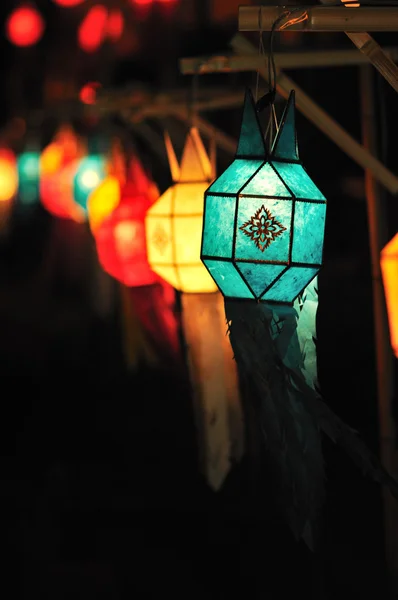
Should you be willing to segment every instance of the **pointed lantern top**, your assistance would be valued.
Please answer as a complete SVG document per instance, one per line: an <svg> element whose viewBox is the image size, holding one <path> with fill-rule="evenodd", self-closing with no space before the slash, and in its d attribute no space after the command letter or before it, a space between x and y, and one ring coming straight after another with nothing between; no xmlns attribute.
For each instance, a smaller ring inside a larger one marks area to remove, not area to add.
<svg viewBox="0 0 398 600"><path fill-rule="evenodd" d="M254 100L250 89L246 89L245 98L243 111L241 128L236 156L238 158L266 157L267 153L265 145L264 138L258 118Z"/></svg>
<svg viewBox="0 0 398 600"><path fill-rule="evenodd" d="M272 157L276 159L282 159L294 161L298 161L299 157L297 141L295 117L295 93L293 89L290 94L285 108L282 117L278 133L275 140L272 151Z"/></svg>
<svg viewBox="0 0 398 600"><path fill-rule="evenodd" d="M213 177L213 170L211 162L196 127L192 127L188 133L184 147L180 165L178 163L169 135L165 133L165 142L172 178L174 183L183 182L205 182L210 181Z"/></svg>

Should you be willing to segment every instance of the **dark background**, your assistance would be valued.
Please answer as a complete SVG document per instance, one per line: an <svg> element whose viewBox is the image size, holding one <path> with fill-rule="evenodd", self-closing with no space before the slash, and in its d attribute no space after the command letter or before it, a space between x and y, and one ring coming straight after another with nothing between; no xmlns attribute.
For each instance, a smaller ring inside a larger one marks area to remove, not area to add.
<svg viewBox="0 0 398 600"><path fill-rule="evenodd" d="M211 492L197 470L191 400L184 373L144 368L132 373L124 367L120 336L120 314L104 323L91 313L78 278L64 273L61 259L55 259L46 284L53 312L41 310L36 278L54 248L48 242L51 232L63 229L40 206L27 217L17 213L10 235L0 247L0 375L2 379L0 484L5 547L2 584L9 598L40 597L55 600L70 598L156 598L166 595L182 598L291 598L294 594L316 599L387 597L380 488L362 475L343 453L325 440L328 481L321 549L316 556L295 541L277 516L265 472L255 487L249 481L247 459L233 468L220 493ZM299 113L297 123L300 150L304 164L328 200L324 266L319 277L318 356L320 386L326 402L378 452L378 427L369 243L362 170ZM77 60L78 52L65 62L66 49L75 48L75 22L48 0L36 2L47 22L46 34L36 49L16 50L0 35L2 85L0 117L4 128L13 116L29 116L31 110L43 107L43 82L50 76L75 78L77 86L96 79L116 89L137 80L152 89L191 85L191 80L178 74L177 57L226 52L229 38L236 32L236 21L216 25L206 18L205 3L198 3L195 24L189 28L175 22L163 27L158 17L141 26L140 47L131 55L115 57L102 78L100 59ZM352 67L289 71L289 75L357 139L361 139L359 69ZM375 74L374 81L380 153L385 164L395 172L396 98L392 89ZM276 38L276 50L351 48L344 35L301 34L294 47L284 47ZM231 89L255 84L255 74L204 76L198 85L224 85ZM215 124L237 138L240 110L209 115ZM167 187L169 175L151 147L143 147L144 158L158 175L160 188ZM396 231L397 211L395 199L386 194L390 238ZM38 133L43 145L57 122L50 110ZM382 45L395 45L396 34L374 36ZM219 151L219 173L231 158ZM3 19L15 3L3 1Z"/></svg>

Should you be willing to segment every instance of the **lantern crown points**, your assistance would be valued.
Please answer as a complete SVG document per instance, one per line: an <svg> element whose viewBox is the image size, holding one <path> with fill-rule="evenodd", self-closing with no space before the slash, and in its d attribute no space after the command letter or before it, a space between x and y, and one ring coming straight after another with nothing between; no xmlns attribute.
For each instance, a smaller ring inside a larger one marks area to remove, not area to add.
<svg viewBox="0 0 398 600"><path fill-rule="evenodd" d="M165 132L165 144L172 178L174 183L203 182L210 182L214 177L211 161L205 148L197 128L193 126L189 131L185 142L180 165L178 162L169 134Z"/></svg>

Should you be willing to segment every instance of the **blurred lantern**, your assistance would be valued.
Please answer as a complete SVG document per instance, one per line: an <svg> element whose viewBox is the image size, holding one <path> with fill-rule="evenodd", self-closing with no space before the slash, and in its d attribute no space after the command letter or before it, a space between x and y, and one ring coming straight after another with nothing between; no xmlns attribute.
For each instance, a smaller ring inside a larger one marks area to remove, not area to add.
<svg viewBox="0 0 398 600"><path fill-rule="evenodd" d="M82 143L70 125L66 124L61 126L55 135L52 142L43 150L40 163L41 176L40 183L40 198L43 205L50 213L57 217L68 218L78 221L84 221L86 213L74 202L74 178L79 166L79 160L85 151Z"/></svg>
<svg viewBox="0 0 398 600"><path fill-rule="evenodd" d="M17 192L18 186L18 177L15 154L11 150L5 149L0 149L0 203L8 202L14 198Z"/></svg>
<svg viewBox="0 0 398 600"><path fill-rule="evenodd" d="M99 185L106 176L106 162L103 156L98 154L87 156L80 161L74 180L73 190L75 202L86 212L87 202L90 195Z"/></svg>
<svg viewBox="0 0 398 600"><path fill-rule="evenodd" d="M109 176L98 189L91 196L88 204L90 225L95 238L99 260L104 270L126 286L146 286L158 281L158 277L150 268L147 257L145 229L145 216L148 209L158 196L157 189L154 183L150 181L136 157L131 162L127 183L117 193L116 188L117 179ZM110 208L112 202L116 207L105 216L106 211Z"/></svg>
<svg viewBox="0 0 398 600"><path fill-rule="evenodd" d="M214 177L212 166L197 129L192 127L187 137L180 165L179 167L169 136L166 136L166 146L173 180L173 184L148 211L146 220L149 262L154 271L179 291L191 293L201 293L214 292L217 287L200 261L200 251L203 217L203 195Z"/></svg>
<svg viewBox="0 0 398 600"><path fill-rule="evenodd" d="M41 155L41 171L44 176L53 174L60 170L62 166L64 153L61 144L56 142L52 142L44 149Z"/></svg>
<svg viewBox="0 0 398 600"><path fill-rule="evenodd" d="M18 181L18 196L22 205L29 206L36 204L39 200L40 191L41 157L39 152L28 151L21 154L17 159Z"/></svg>
<svg viewBox="0 0 398 600"><path fill-rule="evenodd" d="M15 154L11 150L5 149L0 149L0 234L4 235L7 231L7 227L11 213L14 199L16 195L18 187L18 178Z"/></svg>
<svg viewBox="0 0 398 600"><path fill-rule="evenodd" d="M35 7L28 4L26 4L14 10L9 16L6 22L6 34L10 42L15 45L21 47L28 47L37 43L42 37L44 30L44 22L40 14Z"/></svg>
<svg viewBox="0 0 398 600"><path fill-rule="evenodd" d="M53 2L63 7L74 7L80 5L78 4L82 4L85 0L53 0Z"/></svg>
<svg viewBox="0 0 398 600"><path fill-rule="evenodd" d="M395 356L398 357L398 234L396 234L388 244L384 248L381 253L381 270L384 288L386 304L387 309L391 343Z"/></svg>
<svg viewBox="0 0 398 600"><path fill-rule="evenodd" d="M92 53L99 49L105 38L108 16L108 11L103 5L94 5L89 11L80 25L78 32L78 37L79 45L85 52Z"/></svg>
<svg viewBox="0 0 398 600"><path fill-rule="evenodd" d="M90 227L94 235L97 230L101 225L106 217L108 217L116 208L120 202L121 194L121 187L119 179L109 174L91 194L88 200L87 206L88 216Z"/></svg>
<svg viewBox="0 0 398 600"><path fill-rule="evenodd" d="M112 9L109 13L106 25L106 34L109 39L113 42L117 42L121 37L123 33L124 27L124 19L123 15L121 11L117 9Z"/></svg>
<svg viewBox="0 0 398 600"><path fill-rule="evenodd" d="M97 96L97 90L101 87L100 83L96 82L89 82L83 86L80 91L79 97L81 101L85 104L91 105L95 104Z"/></svg>
<svg viewBox="0 0 398 600"><path fill-rule="evenodd" d="M231 298L246 298L278 303L292 303L319 271L322 259L326 206L326 200L304 169L298 155L295 130L294 92L291 92L271 154L267 156L263 137L252 96L248 90L245 100L242 128L235 160L219 178L210 186L205 195L205 211L202 250L202 259L224 296Z"/></svg>
<svg viewBox="0 0 398 600"><path fill-rule="evenodd" d="M43 205L49 213L56 217L70 219L79 222L85 221L85 211L74 202L74 178L79 166L78 160L68 164L55 173L42 177L40 189L40 197Z"/></svg>

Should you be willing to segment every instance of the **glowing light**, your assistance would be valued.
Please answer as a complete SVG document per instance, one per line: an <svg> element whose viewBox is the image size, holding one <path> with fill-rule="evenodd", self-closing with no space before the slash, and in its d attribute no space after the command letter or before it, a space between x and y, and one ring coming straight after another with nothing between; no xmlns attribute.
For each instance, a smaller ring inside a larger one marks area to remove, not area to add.
<svg viewBox="0 0 398 600"><path fill-rule="evenodd" d="M106 31L107 35L113 42L117 42L121 37L123 33L124 27L124 18L122 12L119 10L111 10L109 14L106 27Z"/></svg>
<svg viewBox="0 0 398 600"><path fill-rule="evenodd" d="M65 7L74 7L79 5L86 1L84 0L53 0L53 2L60 6Z"/></svg>
<svg viewBox="0 0 398 600"><path fill-rule="evenodd" d="M91 8L82 22L79 28L78 37L79 46L85 51L89 53L95 52L101 45L105 38L108 15L107 9L101 5L96 5Z"/></svg>
<svg viewBox="0 0 398 600"><path fill-rule="evenodd" d="M53 142L42 151L41 157L41 171L42 175L48 175L56 173L60 169L62 165L63 159L63 151L62 147L59 143Z"/></svg>
<svg viewBox="0 0 398 600"><path fill-rule="evenodd" d="M18 187L18 196L22 205L28 206L36 204L39 199L39 191L41 158L39 152L24 152L18 157L17 164L19 184Z"/></svg>
<svg viewBox="0 0 398 600"><path fill-rule="evenodd" d="M387 311L388 317L391 345L393 349L395 356L398 357L398 234L396 234L388 244L384 248L381 253L381 270L384 288Z"/></svg>
<svg viewBox="0 0 398 600"><path fill-rule="evenodd" d="M42 37L45 27L44 22L39 12L33 7L26 5L18 8L13 11L6 22L6 34L10 42L15 45L21 47L28 47L37 43Z"/></svg>
<svg viewBox="0 0 398 600"><path fill-rule="evenodd" d="M203 196L213 177L211 164L197 129L191 128L186 141L180 165L178 163L169 138L166 138L166 147L174 183L154 204L148 211L146 218L146 232L148 243L148 260L153 270L175 288L186 293L208 293L216 291L217 286L200 260L200 251L203 221Z"/></svg>
<svg viewBox="0 0 398 600"><path fill-rule="evenodd" d="M111 214L119 204L121 195L119 180L115 177L108 175L92 193L88 199L87 206L90 227L93 233L97 230L107 216Z"/></svg>
<svg viewBox="0 0 398 600"><path fill-rule="evenodd" d="M97 156L90 156L83 159L76 174L74 182L74 195L76 203L84 210L86 210L88 199L90 195L94 190L106 176L105 169L105 160L99 155Z"/></svg>
<svg viewBox="0 0 398 600"><path fill-rule="evenodd" d="M0 202L8 202L13 199L16 194L18 187L18 175L15 155L12 151L5 149L0 149Z"/></svg>

